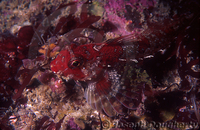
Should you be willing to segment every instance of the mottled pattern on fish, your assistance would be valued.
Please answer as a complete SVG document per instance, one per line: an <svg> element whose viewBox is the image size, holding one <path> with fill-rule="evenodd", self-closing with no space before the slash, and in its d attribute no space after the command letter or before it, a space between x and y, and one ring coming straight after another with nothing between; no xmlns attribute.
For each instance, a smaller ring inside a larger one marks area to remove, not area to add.
<svg viewBox="0 0 200 130"><path fill-rule="evenodd" d="M137 63L140 62L147 56L154 54L155 51L162 48L162 46L167 46L163 43L160 43L160 41L169 40L167 37L157 37L155 36L166 32L161 31L155 32L153 35L151 29L149 29L139 35L139 36L132 35L124 36L110 40L109 40L104 43L90 43L83 45L77 45L73 43L65 47L51 63L51 70L56 73L65 77L73 79L77 81L85 81L88 85L85 92L85 96L89 104L95 109L101 112L105 112L109 116L113 116L117 114L126 114L129 108L135 110L142 101L142 93L144 86L147 81L137 83L138 77L138 72L135 71L141 69L137 67ZM159 41L157 44L156 41Z"/></svg>

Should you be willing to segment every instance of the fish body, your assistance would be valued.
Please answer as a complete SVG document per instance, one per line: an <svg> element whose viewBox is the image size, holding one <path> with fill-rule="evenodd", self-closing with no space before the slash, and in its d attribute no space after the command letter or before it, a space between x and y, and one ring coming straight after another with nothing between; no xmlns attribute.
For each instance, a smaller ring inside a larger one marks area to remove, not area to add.
<svg viewBox="0 0 200 130"><path fill-rule="evenodd" d="M68 78L78 81L83 81L87 83L87 87L85 91L85 97L87 101L92 107L100 112L105 113L109 116L114 116L117 114L123 115L127 113L128 109L136 110L139 106L143 99L143 91L145 86L148 81L148 74L143 74L146 76L142 77L140 73L142 69L141 66L144 59L151 57L160 50L167 48L174 39L176 32L176 26L174 26L175 22L164 26L164 23L162 23L150 26L149 28L137 35L133 34L128 35L109 40L105 42L101 43L90 43L82 45L78 45L74 44L68 45L63 49L51 63L50 65L53 72Z"/></svg>
<svg viewBox="0 0 200 130"><path fill-rule="evenodd" d="M126 58L126 50L120 42L115 42L116 40L110 42L100 43L94 43L76 46L75 44L68 45L64 48L50 64L52 71L58 74L63 76L68 77L77 81L84 81L89 85L85 91L85 96L87 101L92 107L100 112L106 113L109 116L114 116L117 114L125 114L130 109L136 109L141 101L141 93L135 88L138 88L132 85L134 84L132 79L136 78L136 74L130 71L134 71L134 62L132 62Z"/></svg>

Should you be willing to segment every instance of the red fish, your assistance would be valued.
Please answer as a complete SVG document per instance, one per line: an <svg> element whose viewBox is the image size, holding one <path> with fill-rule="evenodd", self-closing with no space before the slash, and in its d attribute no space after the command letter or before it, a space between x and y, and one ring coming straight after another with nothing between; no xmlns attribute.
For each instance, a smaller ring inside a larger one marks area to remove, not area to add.
<svg viewBox="0 0 200 130"><path fill-rule="evenodd" d="M156 51L156 48L150 50L153 44L154 47L155 40L159 41L160 36L155 39L154 40L155 34L158 35L163 31L156 32L151 36L151 30L147 30L140 35L136 36L132 34L127 36L123 36L112 40L107 41L103 43L91 43L83 45L78 46L74 44L68 45L63 49L51 63L51 70L56 73L65 77L73 79L77 81L82 81L86 82L88 86L85 92L85 96L87 101L92 107L100 112L105 112L109 116L113 116L117 114L121 114L122 115L126 114L128 109L135 110L142 101L142 89L145 83L140 83L136 84L135 80L133 80L137 78L137 65L136 63L140 60ZM155 44L160 50L164 44L164 43L160 44ZM168 38L162 38L162 40L168 41ZM145 36L148 35L148 37Z"/></svg>
<svg viewBox="0 0 200 130"><path fill-rule="evenodd" d="M84 45L77 46L73 44L70 46L66 46L65 49L60 52L56 58L56 59L51 62L51 70L57 73L66 77L69 77L75 80L80 81L84 81L88 83L88 87L85 92L85 96L88 103L94 108L99 111L103 111L109 116L113 116L117 114L115 113L121 114L125 114L128 109L127 108L131 109L135 109L139 105L133 103L138 101L141 94L137 94L134 90L130 90L132 89L130 85L126 85L125 86L126 82L122 82L126 76L124 68L127 64L124 57L124 50L122 47L115 39L111 42L100 43L98 44L93 43ZM130 91L128 92L128 88Z"/></svg>
<svg viewBox="0 0 200 130"><path fill-rule="evenodd" d="M109 116L113 116L117 114L125 115L129 109L133 110L137 109L139 105L142 101L143 91L145 85L148 80L144 81L140 79L138 71L142 70L142 64L144 59L152 57L160 50L164 53L164 49L168 48L172 44L174 44L175 38L180 30L179 28L186 25L181 24L179 19L174 19L174 21L166 19L161 22L157 23L148 22L148 29L137 35L133 34L128 35L119 37L102 43L90 43L82 45L77 45L73 43L64 47L63 49L51 63L51 70L56 73L69 79L86 82L88 87L86 88L85 95L87 101L92 107L100 112L105 112ZM176 45L171 55L168 56L168 58L176 53L178 45Z"/></svg>

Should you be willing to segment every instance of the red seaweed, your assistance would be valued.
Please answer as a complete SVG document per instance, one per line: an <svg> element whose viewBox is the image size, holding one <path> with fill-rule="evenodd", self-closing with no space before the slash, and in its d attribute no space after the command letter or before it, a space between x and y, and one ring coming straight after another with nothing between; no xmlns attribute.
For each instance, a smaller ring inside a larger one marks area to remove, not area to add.
<svg viewBox="0 0 200 130"><path fill-rule="evenodd" d="M1 121L5 122L9 120L4 112L10 108L8 107L27 103L25 99L22 95L23 90L30 84L35 73L39 71L40 75L38 78L41 83L49 85L53 92L59 93L65 92L69 98L75 93L74 86L82 86L86 92L86 100L93 108L106 115L119 119L120 115L127 115L127 117L122 117L119 123L126 124L133 122L136 123L140 120L128 114L128 109L138 112L140 116L145 116L145 120L151 122L151 121L167 123L171 121L184 122L199 122L199 103L200 99L199 88L199 79L200 75L199 68L199 6L199 2L195 0L187 1L169 1L161 0L160 2L171 7L167 16L161 15L157 13L159 7L154 7L156 1L139 1L142 3L133 5L134 1L120 1L118 2L110 1L106 3L105 10L108 15L107 22L103 21L101 27L97 27L93 24L102 18L91 13L89 9L93 1L87 0L82 6L80 16L73 15L77 10L77 2L67 3L63 3L57 8L53 7L45 12L47 16L41 23L41 19L37 21L31 26L27 26L21 27L16 36L9 34L1 34L0 49L0 78L1 86L0 90L2 94L0 95L1 103L0 107ZM44 116L37 124L37 129L60 129L65 116L56 123L48 116ZM62 8L71 7L69 15L60 17L57 24L53 26L49 21L52 21L60 15ZM130 34L105 41L101 43L108 33L121 31L122 34ZM137 79L144 70L148 73L148 80L152 85L147 84L147 80L143 82L139 80L132 82ZM66 125L67 129L80 129L71 117ZM79 71L77 67L87 65L94 68L95 71ZM97 32L97 35L92 34L89 36L84 35L83 30ZM141 33L134 33L135 29L144 29L144 25L148 27ZM88 75L93 72L96 72L90 77L83 78L87 72ZM55 45L57 49L50 49L50 43ZM135 46L125 51L126 46ZM60 64L63 60L67 60L67 64ZM42 48L45 52L43 53L37 52ZM0 123L1 127L6 129L6 126ZM118 78L125 81L116 82ZM117 88L115 86L120 84L124 84ZM92 85L91 77L95 81ZM165 116L167 112L171 117ZM52 67L57 65L56 70ZM121 75L127 77L122 79ZM12 99L16 100L15 105ZM118 13L123 10L123 14ZM49 54L55 52L53 56ZM64 52L68 52L66 57ZM75 76L69 80L70 76ZM21 85L19 79L23 81ZM142 16L144 21L140 20ZM194 106L193 110L190 106ZM157 21L154 21L155 16ZM57 56L56 52L60 53ZM54 120L57 114L54 115ZM123 51L127 52L126 55ZM145 7L144 11L142 7ZM136 72L141 71L141 73Z"/></svg>

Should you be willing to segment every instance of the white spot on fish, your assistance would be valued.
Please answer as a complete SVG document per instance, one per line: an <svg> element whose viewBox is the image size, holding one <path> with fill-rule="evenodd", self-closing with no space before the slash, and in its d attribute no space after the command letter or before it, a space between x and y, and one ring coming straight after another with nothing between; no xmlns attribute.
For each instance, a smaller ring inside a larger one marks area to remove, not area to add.
<svg viewBox="0 0 200 130"><path fill-rule="evenodd" d="M63 56L61 61L64 62L65 58L65 56Z"/></svg>
<svg viewBox="0 0 200 130"><path fill-rule="evenodd" d="M94 45L93 49L97 51L101 51L99 50L106 44L102 44L100 45Z"/></svg>

